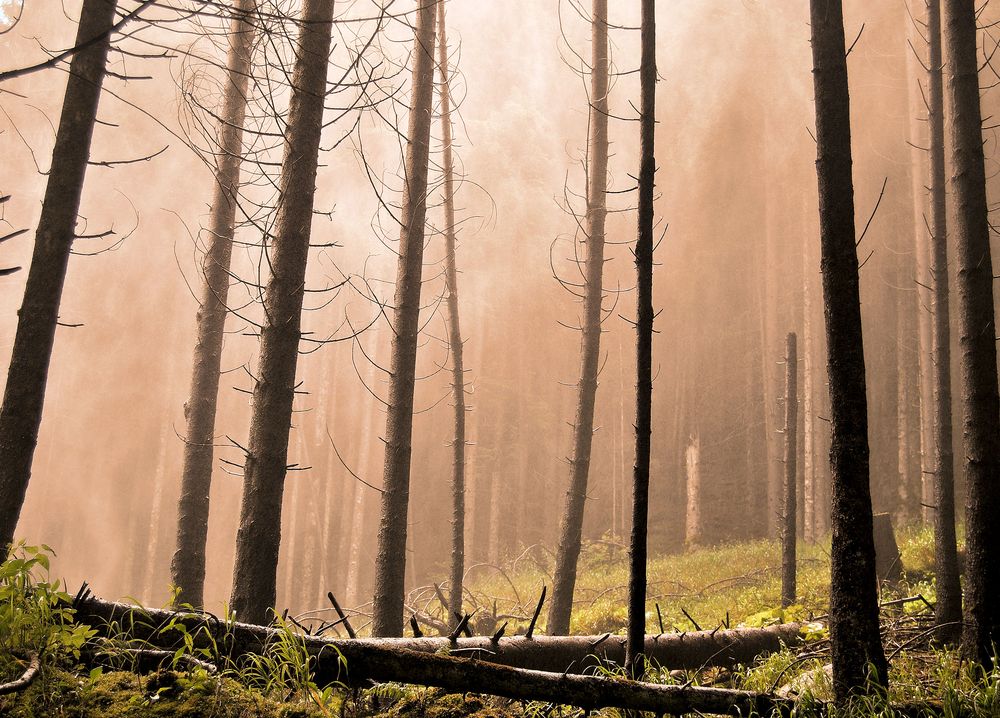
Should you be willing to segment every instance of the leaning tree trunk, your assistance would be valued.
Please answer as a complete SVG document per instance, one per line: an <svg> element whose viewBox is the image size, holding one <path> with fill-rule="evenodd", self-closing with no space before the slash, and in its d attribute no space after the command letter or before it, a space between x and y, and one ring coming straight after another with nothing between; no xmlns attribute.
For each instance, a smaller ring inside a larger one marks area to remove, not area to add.
<svg viewBox="0 0 1000 718"><path fill-rule="evenodd" d="M868 689L868 664L874 668L874 682L885 685L887 678L886 661L880 638L870 482L866 384L859 291L859 272L856 245L848 76L841 0L810 0L816 119L817 161L823 282L832 420L831 438L832 526L830 611L832 658L835 696L841 702Z"/></svg>
<svg viewBox="0 0 1000 718"><path fill-rule="evenodd" d="M402 208L400 244L394 307L390 373L391 377L386 424L382 503L377 549L372 631L374 636L400 636L402 632L414 389L425 227L428 168L433 91L436 0L419 0L416 22L413 58L412 91L405 169L406 180Z"/></svg>
<svg viewBox="0 0 1000 718"><path fill-rule="evenodd" d="M784 474L782 542L782 578L781 603L784 608L796 602L796 594L797 483L797 432L798 424L797 349L796 334L788 333L786 340L785 367L786 371L784 408L785 412L784 433Z"/></svg>
<svg viewBox="0 0 1000 718"><path fill-rule="evenodd" d="M332 27L333 0L305 0L292 82L293 92L290 102L279 189L279 203L270 259L271 274L266 288L257 381L253 393L249 443L245 463L241 516L237 537L231 608L242 621L262 624L275 601L282 504L298 352L306 267L308 256Z"/></svg>
<svg viewBox="0 0 1000 718"><path fill-rule="evenodd" d="M550 635L564 635L569 633L573 599L581 541L592 445L595 403L598 378L602 316L604 250L607 210L609 53L608 48L608 18L607 0L593 0L590 127L586 221L586 253L581 346L581 369L574 429L574 440L569 487L562 517L547 630Z"/></svg>
<svg viewBox="0 0 1000 718"><path fill-rule="evenodd" d="M197 316L197 334L189 400L184 407L187 420L184 461L178 509L176 549L171 562L171 580L177 588L175 602L201 608L203 601L210 492L212 476L216 412L230 275L230 271L243 146L243 129L254 27L249 18L256 6L256 0L235 0L230 28L226 83L219 127L219 145L208 244L203 262L202 295Z"/></svg>
<svg viewBox="0 0 1000 718"><path fill-rule="evenodd" d="M951 158L958 266L957 285L964 415L965 460L967 484L966 527L966 573L963 648L968 658L989 667L992 663L993 644L1000 639L1000 549L994 512L1000 500L1000 422L992 266L982 136L977 51L976 7L973 0L945 0L943 14L944 38L948 52L948 92L951 121Z"/></svg>
<svg viewBox="0 0 1000 718"><path fill-rule="evenodd" d="M955 642L961 634L962 598L959 576L956 539L951 377L948 253L947 241L945 143L940 0L927 0L927 33L929 41L928 120L930 135L930 196L928 226L931 230L930 280L932 289L931 318L932 423L934 435L933 463L935 510L935 571L937 590L935 614L939 640Z"/></svg>
<svg viewBox="0 0 1000 718"><path fill-rule="evenodd" d="M459 313L456 252L455 195L455 175L453 158L449 62L445 20L445 5L443 1L438 4L438 35L439 69L442 79L440 88L443 156L445 229L445 273L447 293L447 318L452 365L452 388L454 408L453 470L452 477L452 537L449 604L448 609L451 616L462 615L463 580L465 557L465 477L466 415L463 346Z"/></svg>
<svg viewBox="0 0 1000 718"><path fill-rule="evenodd" d="M653 197L655 181L655 165L654 146L656 66L655 53L655 0L641 0L640 129L640 166L638 188L638 227L635 257L637 272L637 375L636 392L637 398L635 432L636 450L633 479L632 527L629 556L630 560L626 665L629 674L634 678L643 673L643 641L645 621L648 501L651 442L653 300L652 295L653 265Z"/></svg>
<svg viewBox="0 0 1000 718"><path fill-rule="evenodd" d="M28 276L18 321L0 416L0 559L4 556L13 538L29 482L33 457L41 421L48 373L59 315L59 307L72 246L110 43L109 34L116 18L117 0L85 0L82 7L75 45L83 48L72 59Z"/></svg>

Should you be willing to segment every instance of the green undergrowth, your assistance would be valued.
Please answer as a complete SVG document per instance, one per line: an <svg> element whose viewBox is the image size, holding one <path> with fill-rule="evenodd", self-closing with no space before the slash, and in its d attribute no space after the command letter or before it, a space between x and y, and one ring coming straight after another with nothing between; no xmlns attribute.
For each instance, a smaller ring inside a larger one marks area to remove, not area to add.
<svg viewBox="0 0 1000 718"><path fill-rule="evenodd" d="M143 676L128 669L127 638L99 644L112 655L111 667L95 668L87 653L98 640L89 628L76 625L67 606L72 598L48 574L48 548L21 546L0 570L0 683L19 677L33 654L42 657L42 670L32 686L16 695L0 696L0 716L19 718L54 716L107 718L157 716L296 718L300 717L379 718L503 718L507 716L580 716L578 709L390 684L359 691L310 683L309 660L292 625L285 625L268 654L236 665L220 665L218 675L179 656L160 670ZM776 543L756 541L694 550L682 555L654 557L649 564L648 632L685 630L759 625L824 617L829 578L828 542L799 545L798 604L779 610L780 556ZM929 619L927 603L915 600L893 608L887 619L900 633L888 639L892 703L937 703L945 715L1000 716L1000 674L973 676L953 652L929 649L924 641L910 641ZM799 715L818 714L810 706L831 696L828 643L821 622L809 624L809 644L762 658L753 665L728 670L650 673L649 680L667 683L728 687L767 692L783 690L801 699ZM473 572L468 584L473 609L477 607L478 634L507 620L507 636L525 630L543 585L551 585L549 554L528 551L505 566ZM623 549L610 540L586 545L581 561L572 629L579 634L620 633L625 627L626 570ZM918 594L933 603L933 540L929 528L905 528L897 533L906 573L903 584L882 594L885 601ZM887 715L874 703L854 715ZM593 714L613 718L621 713L607 709ZM186 651L197 658L211 660L210 654ZM543 609L537 630L543 633L546 613ZM604 675L617 679L621 672L609 669Z"/></svg>

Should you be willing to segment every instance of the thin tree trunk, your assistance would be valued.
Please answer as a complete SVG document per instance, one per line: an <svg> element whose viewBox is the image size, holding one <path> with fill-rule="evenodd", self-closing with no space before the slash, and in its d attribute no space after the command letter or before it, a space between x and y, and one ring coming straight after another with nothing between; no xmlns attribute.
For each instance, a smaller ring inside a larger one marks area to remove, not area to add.
<svg viewBox="0 0 1000 718"><path fill-rule="evenodd" d="M796 602L796 577L797 497L797 456L798 434L797 342L795 333L788 333L786 340L785 367L785 389L784 408L785 412L784 435L784 476L782 546L782 584L781 603L784 608Z"/></svg>
<svg viewBox="0 0 1000 718"><path fill-rule="evenodd" d="M977 50L976 6L973 0L945 0L943 12L944 38L948 53L948 90L951 131L952 194L954 198L958 271L957 286L963 397L967 493L966 516L966 582L963 648L967 657L986 666L992 665L993 644L1000 639L1000 545L994 510L1000 502L1000 421L992 267L982 139Z"/></svg>
<svg viewBox="0 0 1000 718"><path fill-rule="evenodd" d="M305 0L295 63L279 191L279 204L270 258L271 273L264 296L265 319L262 327L258 375L253 395L249 445L245 459L244 484L237 541L231 607L243 622L263 623L276 600L277 565L281 530L281 513L296 374L306 267L308 256L332 28L333 0Z"/></svg>
<svg viewBox="0 0 1000 718"><path fill-rule="evenodd" d="M929 41L928 118L930 133L930 200L928 225L932 231L931 242L930 280L932 289L931 322L932 381L934 448L932 468L934 479L935 574L937 589L935 616L940 641L955 642L961 635L962 596L959 578L956 540L953 448L949 298L946 198L945 135L940 0L927 0L927 33Z"/></svg>
<svg viewBox="0 0 1000 718"><path fill-rule="evenodd" d="M394 317L391 347L391 379L386 423L384 477L376 564L372 632L376 636L402 636L409 492L414 389L425 226L430 130L433 93L436 0L420 0L416 18L412 78L412 95L409 119L399 257L394 306Z"/></svg>
<svg viewBox="0 0 1000 718"><path fill-rule="evenodd" d="M84 0L76 38L76 46L85 46L72 59L30 266L17 325L0 416L0 559L12 542L30 478L32 462L42 416L46 385L59 314L59 308L76 225L109 48L108 33L115 21L116 0Z"/></svg>
<svg viewBox="0 0 1000 718"><path fill-rule="evenodd" d="M212 478L216 413L230 277L230 270L243 147L243 130L254 28L248 17L256 8L256 0L235 0L230 28L227 73L219 130L220 140L208 241L202 269L204 280L197 318L197 333L189 399L184 407L187 424L181 490L178 505L176 549L171 562L171 580L177 588L175 602L199 608L203 606L210 491Z"/></svg>
<svg viewBox="0 0 1000 718"><path fill-rule="evenodd" d="M654 143L656 71L655 44L655 0L641 0L640 129L640 166L638 188L638 227L635 257L637 272L637 377L636 390L637 398L635 432L636 452L633 479L632 525L631 531L626 668L633 679L644 672L643 645L645 622L648 502L651 440L653 300L652 291L653 269L653 198L655 182L655 166Z"/></svg>
<svg viewBox="0 0 1000 718"><path fill-rule="evenodd" d="M923 115L929 98L918 83L918 89L914 90L913 78L922 78L922 64L913 52L907 52L906 57L907 93L910 122L909 136L914 236L913 244L916 261L915 291L917 295L920 399L920 513L924 523L933 523L934 484L933 473L933 380L932 333L930 311L932 296L929 266L930 254L929 239L923 228L927 222L925 179L929 172L928 152L923 149L929 142L929 132L924 130ZM908 0L904 21L907 25L907 41L914 46L926 38L911 19ZM917 4L926 11L912 16L926 27L927 0L922 0Z"/></svg>
<svg viewBox="0 0 1000 718"><path fill-rule="evenodd" d="M447 290L447 319L452 366L452 388L454 416L452 495L450 592L448 609L451 616L462 613L463 579L465 560L466 415L463 342L460 326L456 253L455 197L454 191L455 177L452 145L453 141L450 102L449 52L445 24L445 2L438 4L438 38L439 68L442 78L440 89L443 152L445 235L445 275Z"/></svg>
<svg viewBox="0 0 1000 718"><path fill-rule="evenodd" d="M704 532L702 520L702 500L700 462L700 442L698 434L694 433L689 439L688 444L684 452L685 462L686 494L685 529L685 547L693 547L701 543Z"/></svg>
<svg viewBox="0 0 1000 718"><path fill-rule="evenodd" d="M817 160L822 258L832 422L831 461L832 507L831 589L830 593L831 641L835 696L842 702L869 689L868 665L874 668L873 681L884 686L887 680L886 661L880 638L869 466L868 419L856 244L848 76L841 0L810 0L816 116Z"/></svg>
<svg viewBox="0 0 1000 718"><path fill-rule="evenodd" d="M609 51L608 46L608 0L594 0L592 10L592 57L590 79L590 95L587 206L585 225L586 237L585 283L583 301L580 380L578 386L578 399L573 429L573 454L570 460L570 479L562 517L547 630L549 635L564 635L569 633L578 562L580 551L592 447L595 404L599 369L605 233L607 212Z"/></svg>

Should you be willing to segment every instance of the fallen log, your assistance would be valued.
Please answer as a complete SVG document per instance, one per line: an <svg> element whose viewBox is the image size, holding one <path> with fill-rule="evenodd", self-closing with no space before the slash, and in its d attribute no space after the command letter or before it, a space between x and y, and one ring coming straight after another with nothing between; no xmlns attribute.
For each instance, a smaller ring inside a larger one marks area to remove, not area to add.
<svg viewBox="0 0 1000 718"><path fill-rule="evenodd" d="M314 681L320 686L332 684L365 685L371 681L409 683L453 691L479 693L523 700L538 700L590 709L610 707L677 715L692 712L738 715L790 715L795 701L752 692L691 686L660 685L613 678L515 668L481 660L434 654L426 644L440 639L418 639L421 651L403 647L410 639L341 640L299 635L294 636L313 658ZM76 602L76 620L112 637L146 641L152 646L168 650L183 637L173 626L181 624L196 647L213 648L234 661L247 654L261 654L273 643L288 637L279 629L236 623L225 623L210 615L151 609L87 598ZM521 638L522 643L542 640ZM453 643L460 644L471 639L458 639ZM517 642L517 637L501 641Z"/></svg>
<svg viewBox="0 0 1000 718"><path fill-rule="evenodd" d="M313 655L337 650L349 659L371 649L401 650L422 653L446 653L501 665L541 671L583 673L601 663L619 665L624 663L624 637L606 634L602 636L513 636L494 639L489 636L451 639L447 637L340 639L304 636L305 645ZM667 669L696 670L708 667L728 667L752 663L756 658L803 642L799 624L793 623L768 627L647 635L644 654L654 664ZM145 633L135 637L149 640L152 636L150 629L181 621L189 633L208 630L214 642L231 641L238 654L260 651L264 642L273 636L261 627L237 623L226 626L216 617L202 613L180 613L103 601L89 596L76 602L77 620L98 629L104 624L133 625ZM181 637L177 634L157 636L160 643ZM178 643L158 646L169 649L180 647Z"/></svg>

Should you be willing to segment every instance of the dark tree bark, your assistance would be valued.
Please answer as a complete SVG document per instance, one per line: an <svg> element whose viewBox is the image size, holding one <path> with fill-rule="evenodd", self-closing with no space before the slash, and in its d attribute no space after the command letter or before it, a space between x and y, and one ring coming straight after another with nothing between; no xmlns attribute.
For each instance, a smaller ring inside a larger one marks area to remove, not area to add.
<svg viewBox="0 0 1000 718"><path fill-rule="evenodd" d="M930 134L930 195L928 224L932 233L930 240L931 322L932 423L934 452L931 467L934 477L935 572L937 591L935 618L938 628L938 639L949 643L957 641L961 633L962 601L956 541L950 338L948 251L947 238L944 100L940 0L927 0L927 34L929 42L928 67L928 121Z"/></svg>
<svg viewBox="0 0 1000 718"><path fill-rule="evenodd" d="M445 20L445 3L441 0L438 5L438 35L439 69L442 78L440 89L443 153L445 233L445 274L447 293L447 319L452 366L452 387L454 418L452 493L450 592L448 598L448 611L451 616L462 615L463 581L465 558L465 534L466 416L463 339L460 325L456 252L455 195L455 176L452 146L453 134L451 118L449 62Z"/></svg>
<svg viewBox="0 0 1000 718"><path fill-rule="evenodd" d="M33 456L41 421L48 373L58 320L60 303L78 215L109 48L109 33L115 21L116 0L85 0L82 7L75 45L82 48L72 59L30 266L18 321L0 416L0 553L4 556L12 541L30 479Z"/></svg>
<svg viewBox="0 0 1000 718"><path fill-rule="evenodd" d="M956 244L958 255L957 288L964 412L963 427L967 489L966 520L966 571L963 649L968 658L988 667L992 664L993 644L1000 639L1000 538L994 512L1000 503L1000 421L992 267L982 139L977 50L976 6L973 0L943 0L944 39L947 50L948 97L951 122L951 156Z"/></svg>
<svg viewBox="0 0 1000 718"><path fill-rule="evenodd" d="M171 580L178 590L175 602L201 608L203 601L210 494L213 464L216 411L226 316L233 240L240 181L247 85L251 69L250 56L254 30L249 17L256 7L256 0L235 0L230 28L226 83L222 106L214 192L207 246L202 269L204 280L197 318L197 334L189 400L185 405L187 429L178 513L176 549L171 562Z"/></svg>
<svg viewBox="0 0 1000 718"><path fill-rule="evenodd" d="M405 164L406 183L403 197L398 267L394 305L390 371L391 375L386 424L383 488L376 563L372 632L376 636L402 636L407 527L413 415L413 402L425 228L430 128L432 113L436 0L420 0L416 18L412 78L412 94L407 136L408 140Z"/></svg>
<svg viewBox="0 0 1000 718"><path fill-rule="evenodd" d="M797 482L797 456L798 434L797 341L795 333L788 333L786 340L785 367L785 389L784 408L785 412L784 435L784 477L782 541L782 578L781 601L783 608L793 604L796 598Z"/></svg>
<svg viewBox="0 0 1000 718"><path fill-rule="evenodd" d="M595 403L598 380L602 315L604 250L607 209L609 53L607 0L594 0L592 14L592 57L590 81L591 98L589 128L587 211L585 220L586 250L581 349L581 366L574 430L569 487L562 516L547 631L551 635L564 635L569 633L573 599L581 542L592 445Z"/></svg>
<svg viewBox="0 0 1000 718"><path fill-rule="evenodd" d="M656 69L655 46L655 0L641 0L640 129L640 158L638 213L638 228L635 256L637 272L637 377L636 392L637 398L635 432L636 452L633 479L632 525L629 558L630 562L626 662L627 671L634 678L643 672L643 637L645 633L645 619L648 503L651 439L652 374L652 342L654 315L652 303L653 255L653 197L655 181L655 163L654 146Z"/></svg>
<svg viewBox="0 0 1000 718"><path fill-rule="evenodd" d="M835 696L842 702L869 689L868 664L874 667L873 681L884 686L887 680L887 665L880 638L869 466L868 421L856 242L848 76L841 0L810 0L814 78L821 249L831 407L831 437L832 528L830 609L832 658Z"/></svg>
<svg viewBox="0 0 1000 718"><path fill-rule="evenodd" d="M246 456L240 523L237 536L231 607L240 620L254 624L266 621L275 601L282 504L297 363L306 267L308 258L332 26L333 0L304 0L297 49L279 189L279 203L270 255L271 275L266 286L257 381L253 393L249 443Z"/></svg>

